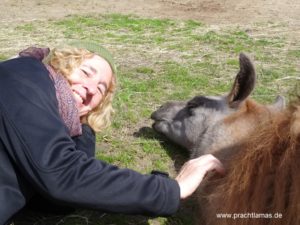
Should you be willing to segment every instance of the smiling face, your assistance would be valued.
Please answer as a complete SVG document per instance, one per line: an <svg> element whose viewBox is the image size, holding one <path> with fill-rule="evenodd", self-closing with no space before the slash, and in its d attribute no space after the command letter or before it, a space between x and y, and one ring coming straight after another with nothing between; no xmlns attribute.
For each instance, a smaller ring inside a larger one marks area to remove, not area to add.
<svg viewBox="0 0 300 225"><path fill-rule="evenodd" d="M74 69L74 70L68 78L69 83L79 110L80 117L87 115L91 111L99 105L105 96L106 94L112 79L112 70L108 62L104 59L97 55L95 55L91 58L85 59L78 68Z"/></svg>

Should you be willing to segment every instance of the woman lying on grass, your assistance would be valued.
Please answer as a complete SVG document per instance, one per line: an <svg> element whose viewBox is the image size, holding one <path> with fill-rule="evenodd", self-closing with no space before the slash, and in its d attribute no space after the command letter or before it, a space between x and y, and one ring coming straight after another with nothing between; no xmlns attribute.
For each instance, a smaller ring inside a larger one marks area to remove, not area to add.
<svg viewBox="0 0 300 225"><path fill-rule="evenodd" d="M7 224L13 220L13 216L25 206L34 202L38 199L45 199L42 204L52 207L54 211L60 208L85 208L117 213L150 215L155 216L167 216L175 213L179 206L180 200L191 195L200 183L206 172L215 169L220 172L224 172L222 166L218 160L212 156L208 155L192 160L185 164L177 177L173 179L157 174L144 175L128 169L121 169L94 158L95 150L95 133L109 125L112 111L111 103L115 89L116 77L115 66L109 53L103 48L94 43L75 42L68 46L51 50L44 48L29 48L21 52L19 57L5 61L0 63L0 200L0 224Z"/></svg>

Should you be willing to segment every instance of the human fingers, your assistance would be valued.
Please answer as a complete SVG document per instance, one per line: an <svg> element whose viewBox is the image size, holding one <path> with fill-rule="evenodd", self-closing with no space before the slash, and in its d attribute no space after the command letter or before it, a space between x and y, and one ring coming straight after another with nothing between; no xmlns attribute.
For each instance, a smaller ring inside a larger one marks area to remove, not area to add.
<svg viewBox="0 0 300 225"><path fill-rule="evenodd" d="M199 157L195 159L195 165L196 163L199 167L203 167L207 172L212 170L216 170L218 173L223 174L225 173L225 169L222 163L214 156L210 154L208 154Z"/></svg>
<svg viewBox="0 0 300 225"><path fill-rule="evenodd" d="M195 191L202 181L204 176L205 176L208 171L215 170L221 173L224 173L224 169L220 161L213 156L211 155L204 155L197 158L190 160L184 164L178 175L176 179L180 187L181 193L181 198L183 199L189 196Z"/></svg>

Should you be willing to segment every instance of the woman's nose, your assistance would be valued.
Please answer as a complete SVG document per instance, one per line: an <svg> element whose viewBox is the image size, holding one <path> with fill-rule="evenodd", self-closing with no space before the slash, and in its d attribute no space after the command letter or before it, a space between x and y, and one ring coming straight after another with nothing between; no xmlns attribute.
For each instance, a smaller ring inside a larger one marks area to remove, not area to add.
<svg viewBox="0 0 300 225"><path fill-rule="evenodd" d="M98 89L96 82L88 82L86 85L86 89L88 94L96 94L97 92L97 87Z"/></svg>

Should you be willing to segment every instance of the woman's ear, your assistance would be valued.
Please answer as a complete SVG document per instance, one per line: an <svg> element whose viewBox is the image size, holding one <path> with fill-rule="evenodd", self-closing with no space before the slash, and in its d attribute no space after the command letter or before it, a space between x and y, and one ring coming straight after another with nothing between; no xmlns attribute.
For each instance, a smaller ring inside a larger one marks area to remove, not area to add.
<svg viewBox="0 0 300 225"><path fill-rule="evenodd" d="M80 118L80 122L83 124L87 124L87 115L82 116Z"/></svg>

